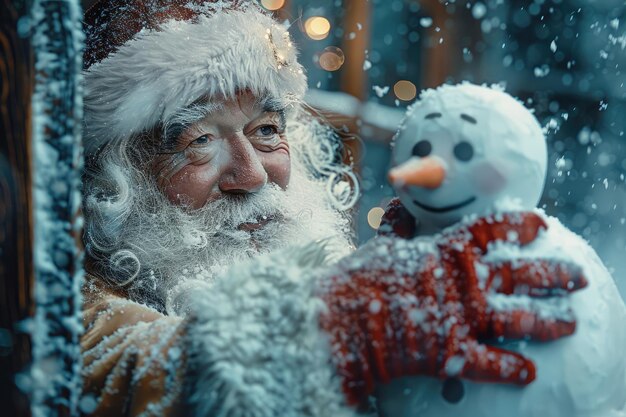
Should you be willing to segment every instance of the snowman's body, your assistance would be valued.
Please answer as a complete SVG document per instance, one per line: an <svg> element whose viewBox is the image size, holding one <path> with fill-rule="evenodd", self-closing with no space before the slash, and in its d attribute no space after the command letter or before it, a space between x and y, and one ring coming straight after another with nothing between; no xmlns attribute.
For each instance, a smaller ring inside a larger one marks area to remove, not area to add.
<svg viewBox="0 0 626 417"><path fill-rule="evenodd" d="M542 310L561 315L570 305L576 317L578 329L574 335L549 343L522 342L507 344L504 348L517 351L533 360L537 368L537 379L526 387L461 381L461 394L452 402L443 396L444 382L436 378L410 377L394 381L381 389L378 396L381 416L390 417L626 417L626 308L609 273L596 254L583 239L568 230L554 218L547 218L549 228L530 245L522 249L504 244L491 249L488 256L494 261L524 257L572 261L581 266L590 285L567 298L533 300L525 296L499 297L490 293L488 300L499 309L522 304L531 309L533 303L543 303ZM536 205L542 190L546 168L546 152L542 134L536 119L520 104L504 93L487 88L466 84L458 86L448 86L430 93L410 111L403 130L397 135L394 153L394 165L407 166L419 161L402 153L426 139L434 142L443 137L443 142L431 147L432 156L441 159L449 175L436 186L410 186L396 182L396 188L405 206L418 220L418 230L423 234L434 233L470 214L485 214L498 209L498 202L515 198L522 209L529 210ZM474 120L492 120L481 129L466 128L465 123L433 126L427 116L437 114L436 119L443 120L446 112L456 118L465 113ZM460 142L470 142L479 151L474 160L453 161ZM462 207L440 210L432 208L455 207L455 199L464 198L463 193L477 198ZM485 168L498 170L483 178L488 184L476 184L482 177L472 172ZM489 135L495 132L501 136L501 150L496 139ZM494 105L493 114L484 115L490 104ZM469 106L474 96L478 106ZM493 122L499 117L505 125ZM507 119L507 115L516 116L515 120Z"/></svg>

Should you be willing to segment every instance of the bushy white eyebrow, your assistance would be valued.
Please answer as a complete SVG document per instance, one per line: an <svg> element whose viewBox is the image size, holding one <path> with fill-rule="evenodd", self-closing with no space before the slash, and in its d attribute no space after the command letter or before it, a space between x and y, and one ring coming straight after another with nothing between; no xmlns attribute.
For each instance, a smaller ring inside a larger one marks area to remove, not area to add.
<svg viewBox="0 0 626 417"><path fill-rule="evenodd" d="M164 130L173 125L178 125L189 126L205 118L214 112L223 109L223 103L207 102L200 102L184 108L174 114L163 123Z"/></svg>
<svg viewBox="0 0 626 417"><path fill-rule="evenodd" d="M162 129L163 145L167 150L174 145L178 137L190 126L200 121L216 111L223 109L223 104L209 101L195 103L180 110L162 123Z"/></svg>

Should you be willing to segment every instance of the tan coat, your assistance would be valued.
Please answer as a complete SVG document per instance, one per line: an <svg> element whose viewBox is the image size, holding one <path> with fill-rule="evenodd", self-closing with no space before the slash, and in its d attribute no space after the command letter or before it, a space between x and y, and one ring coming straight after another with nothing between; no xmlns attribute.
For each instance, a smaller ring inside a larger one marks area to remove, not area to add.
<svg viewBox="0 0 626 417"><path fill-rule="evenodd" d="M318 313L324 309L323 301L316 296L316 270L326 258L323 245L312 244L301 248L289 248L234 265L214 282L195 282L184 294L187 318L166 316L151 308L128 300L124 294L105 287L102 280L88 279L84 291L84 335L81 340L84 364L84 393L94 406L91 415L99 417L156 416L170 417L187 416L209 417L222 416L275 417L354 417L354 410L346 405L331 357L327 336L319 327Z"/></svg>
<svg viewBox="0 0 626 417"><path fill-rule="evenodd" d="M183 322L181 318L166 316L151 308L128 300L89 279L84 291L83 320L85 332L81 340L83 359L84 395L91 395L97 406L91 415L100 417L155 416L174 417L182 415L182 377L184 365L184 358L182 346Z"/></svg>

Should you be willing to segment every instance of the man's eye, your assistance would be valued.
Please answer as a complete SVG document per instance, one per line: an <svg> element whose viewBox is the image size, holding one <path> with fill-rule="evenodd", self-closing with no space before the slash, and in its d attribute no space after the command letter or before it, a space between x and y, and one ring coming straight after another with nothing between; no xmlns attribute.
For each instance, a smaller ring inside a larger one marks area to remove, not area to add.
<svg viewBox="0 0 626 417"><path fill-rule="evenodd" d="M197 145L201 145L206 144L208 143L210 139L208 135L204 135L195 139L192 143L192 144Z"/></svg>
<svg viewBox="0 0 626 417"><path fill-rule="evenodd" d="M278 130L276 126L269 125L265 125L260 127L254 132L258 135L261 136L272 136L278 133Z"/></svg>

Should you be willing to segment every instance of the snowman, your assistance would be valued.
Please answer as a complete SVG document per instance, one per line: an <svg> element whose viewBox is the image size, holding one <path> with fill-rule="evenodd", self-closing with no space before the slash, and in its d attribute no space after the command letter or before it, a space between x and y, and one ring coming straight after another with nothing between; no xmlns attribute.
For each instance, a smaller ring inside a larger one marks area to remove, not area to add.
<svg viewBox="0 0 626 417"><path fill-rule="evenodd" d="M577 329L574 335L549 343L538 343L527 341L503 344L503 348L519 352L534 362L537 368L537 379L526 387L457 381L450 396L448 382L428 377L409 377L392 381L379 391L379 408L383 417L626 417L626 308L609 273L593 250L583 239L566 229L557 219L549 217L535 208L541 196L547 172L547 153L545 139L539 123L530 111L500 88L463 84L425 91L410 109L394 141L390 179L404 206L416 219L417 239L429 239L445 228L470 217L516 210L536 210L549 226L532 244L521 248L501 243L490 248L488 259L495 262L525 257L549 258L574 262L581 266L589 283L588 287L571 295L567 300L577 319ZM551 306L558 312L564 301L549 298L537 300L521 295L500 298L490 293L488 300L494 308L514 307L519 302L532 309L533 303L542 303L542 310Z"/></svg>

